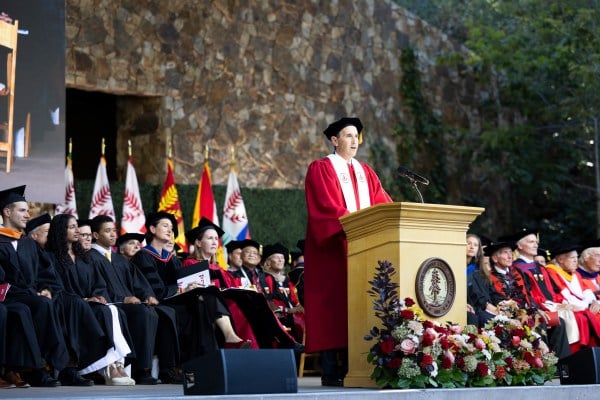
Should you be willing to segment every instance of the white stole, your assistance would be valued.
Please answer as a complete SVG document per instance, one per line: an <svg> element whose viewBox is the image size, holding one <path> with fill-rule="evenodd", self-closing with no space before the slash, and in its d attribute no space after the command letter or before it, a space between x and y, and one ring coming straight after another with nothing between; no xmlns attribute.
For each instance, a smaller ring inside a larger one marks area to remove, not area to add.
<svg viewBox="0 0 600 400"><path fill-rule="evenodd" d="M365 173L363 167L356 159L352 158L351 161L356 176L359 201L359 206L357 206L353 185L348 165L348 162L338 155L334 153L334 154L327 155L332 164L335 171L342 190L347 209L351 212L368 207L371 205L369 193L369 189Z"/></svg>

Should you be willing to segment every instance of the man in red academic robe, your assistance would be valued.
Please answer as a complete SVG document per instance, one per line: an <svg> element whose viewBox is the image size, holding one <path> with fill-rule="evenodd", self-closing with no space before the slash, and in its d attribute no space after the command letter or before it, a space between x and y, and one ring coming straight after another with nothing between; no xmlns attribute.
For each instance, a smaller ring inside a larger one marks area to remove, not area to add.
<svg viewBox="0 0 600 400"><path fill-rule="evenodd" d="M322 384L326 386L343 386L343 379L347 371L347 349L348 345L347 308L347 241L339 218L352 212L380 203L393 202L382 186L376 174L368 165L358 162L355 158L361 140L362 122L357 118L349 118L345 117L329 125L324 133L334 146L334 153L322 159L314 161L309 166L305 183L305 188L308 216L305 250L305 294L306 352L321 352ZM342 365L338 366L337 359L342 359Z"/></svg>

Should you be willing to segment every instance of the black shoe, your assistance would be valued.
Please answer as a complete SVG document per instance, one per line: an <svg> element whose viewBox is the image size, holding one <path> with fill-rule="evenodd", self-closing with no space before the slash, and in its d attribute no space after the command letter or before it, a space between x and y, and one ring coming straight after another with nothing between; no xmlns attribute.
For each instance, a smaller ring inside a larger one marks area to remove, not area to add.
<svg viewBox="0 0 600 400"><path fill-rule="evenodd" d="M35 369L27 375L27 379L32 386L37 387L57 387L61 386L61 382L51 377L49 373L42 369Z"/></svg>
<svg viewBox="0 0 600 400"><path fill-rule="evenodd" d="M63 386L94 386L94 381L91 379L87 379L81 376L76 369L71 367L64 368L59 374L59 379Z"/></svg>
<svg viewBox="0 0 600 400"><path fill-rule="evenodd" d="M161 369L159 373L159 378L162 384L183 384L183 375L175 370L175 368L167 368L165 369Z"/></svg>
<svg viewBox="0 0 600 400"><path fill-rule="evenodd" d="M322 386L324 386L343 387L344 385L343 379L335 376L326 375L321 377Z"/></svg>
<svg viewBox="0 0 600 400"><path fill-rule="evenodd" d="M137 385L156 385L158 384L158 380L152 377L150 373L150 372L143 370L145 371L140 371L134 374L133 373L133 378L135 381Z"/></svg>

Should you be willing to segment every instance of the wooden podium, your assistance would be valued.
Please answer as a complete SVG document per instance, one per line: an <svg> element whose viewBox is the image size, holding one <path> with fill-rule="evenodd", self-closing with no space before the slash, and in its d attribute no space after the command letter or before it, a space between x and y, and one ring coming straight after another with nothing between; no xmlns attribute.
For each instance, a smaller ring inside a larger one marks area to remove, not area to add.
<svg viewBox="0 0 600 400"><path fill-rule="evenodd" d="M374 342L363 340L373 326L382 326L373 311L373 299L367 292L370 288L368 281L373 279L378 261L389 260L396 269L395 277L398 281L400 298L411 297L417 302L415 283L420 266L427 260L435 257L443 260L450 266L456 286L454 301L446 314L438 318L425 315L426 318L444 323L448 321L464 325L466 321L466 233L471 222L484 211L484 208L401 202L376 205L347 215L340 219L347 237L348 245L348 313L349 371L344 381L345 387L377 387L370 377L374 367L367 360L367 353Z"/></svg>

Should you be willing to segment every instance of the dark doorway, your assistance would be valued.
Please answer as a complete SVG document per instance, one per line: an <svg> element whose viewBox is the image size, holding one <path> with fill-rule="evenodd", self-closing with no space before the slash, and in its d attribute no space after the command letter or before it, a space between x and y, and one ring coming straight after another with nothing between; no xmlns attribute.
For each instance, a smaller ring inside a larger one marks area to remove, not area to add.
<svg viewBox="0 0 600 400"><path fill-rule="evenodd" d="M66 89L66 140L67 146L65 155L68 151L68 141L72 138L73 150L73 172L76 179L95 179L98 165L100 161L102 137L105 139L105 154L108 178L112 181L117 179L116 168L116 135L117 131L116 120L116 108L117 96L104 93L72 89Z"/></svg>

